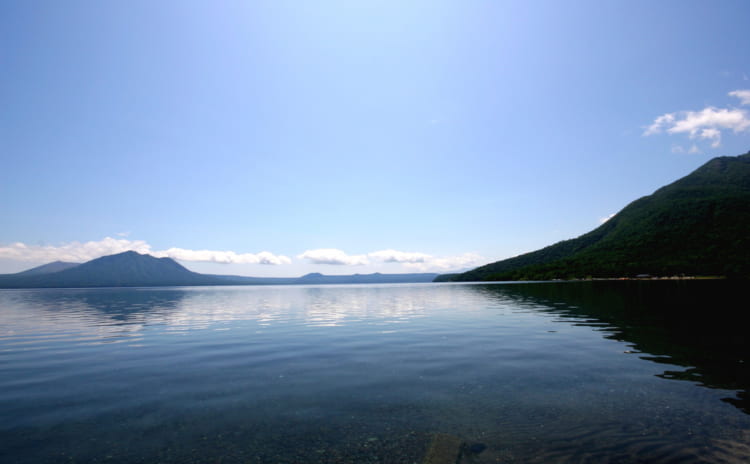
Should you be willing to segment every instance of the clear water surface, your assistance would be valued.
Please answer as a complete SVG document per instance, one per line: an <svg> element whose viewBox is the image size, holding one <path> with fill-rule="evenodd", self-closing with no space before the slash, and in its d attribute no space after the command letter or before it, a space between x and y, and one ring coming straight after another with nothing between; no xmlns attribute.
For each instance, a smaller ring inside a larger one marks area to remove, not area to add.
<svg viewBox="0 0 750 464"><path fill-rule="evenodd" d="M748 403L748 341L736 315L744 310L742 287L727 282L607 282L496 284L452 284L7 290L0 291L0 463L90 462L117 463L421 463L435 433L452 435L467 443L487 446L481 453L465 454L462 462L746 462L750 457L750 419Z"/></svg>

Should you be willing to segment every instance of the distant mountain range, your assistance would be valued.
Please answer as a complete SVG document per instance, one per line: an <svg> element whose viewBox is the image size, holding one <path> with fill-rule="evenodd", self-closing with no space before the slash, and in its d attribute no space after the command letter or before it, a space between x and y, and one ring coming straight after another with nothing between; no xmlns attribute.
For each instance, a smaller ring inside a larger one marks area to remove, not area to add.
<svg viewBox="0 0 750 464"><path fill-rule="evenodd" d="M0 275L0 288L40 288L125 287L230 285L329 284L370 283L409 283L432 282L438 274L430 273L400 274L361 274L337 276L331 276L314 273L295 278L267 278L202 274L191 271L170 258L157 258L132 251L102 257L80 264L76 263L54 262L17 273Z"/></svg>
<svg viewBox="0 0 750 464"><path fill-rule="evenodd" d="M489 264L464 273L439 276L435 281L488 281L568 279L572 278L636 276L640 274L660 276L686 275L739 277L750 278L750 152L740 156L714 158L687 176L631 203L601 226L590 232L577 238L560 242L539 250Z"/></svg>

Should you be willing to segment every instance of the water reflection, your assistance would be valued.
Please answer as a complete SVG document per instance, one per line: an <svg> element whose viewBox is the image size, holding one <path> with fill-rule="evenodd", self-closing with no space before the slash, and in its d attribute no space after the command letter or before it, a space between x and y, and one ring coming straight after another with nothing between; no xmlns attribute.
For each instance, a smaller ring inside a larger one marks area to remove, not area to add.
<svg viewBox="0 0 750 464"><path fill-rule="evenodd" d="M311 327L336 327L358 325L383 326L383 333L397 332L400 323L443 313L453 315L456 325L472 318L470 313L496 309L508 314L546 314L560 323L593 327L605 338L628 343L629 352L651 362L669 365L659 377L688 381L705 387L739 391L736 397L723 399L750 414L750 345L743 326L737 323L738 302L743 301L744 291L739 284L723 281L660 282L597 282L493 284L469 285L299 286L214 288L210 287L111 289L56 289L5 291L0 293L0 308L7 323L0 327L0 339L7 348L43 349L39 341L72 340L82 344L138 342L149 327L158 327L166 333L179 333L211 327L227 331L233 321L249 321L262 328L280 324L293 324Z"/></svg>
<svg viewBox="0 0 750 464"><path fill-rule="evenodd" d="M668 369L658 376L666 379L685 380L705 387L739 391L736 397L723 400L750 414L750 344L745 327L737 320L746 294L741 284L729 281L658 281L618 282L598 281L567 283L537 283L470 286L478 293L490 299L504 303L512 300L516 306L529 310L546 312L563 322L598 327L605 338L626 342L632 346L631 352L643 359L656 363L683 366L683 370Z"/></svg>
<svg viewBox="0 0 750 464"><path fill-rule="evenodd" d="M727 393L694 387L686 382L667 382L655 377L682 378L711 387L748 391L741 372L722 369L748 352L741 329L719 317L742 291L706 283L599 283L561 284L328 286L0 291L0 461L26 463L74 461L143 462L420 462L432 435L436 430L488 445L479 462L722 462L708 459L727 451L730 457L743 455L732 447L742 442L750 417L717 400ZM728 400L747 411L742 396Z"/></svg>
<svg viewBox="0 0 750 464"><path fill-rule="evenodd" d="M0 330L0 339L14 338L16 344L25 337L37 339L46 338L68 337L72 334L78 334L78 340L96 342L119 341L123 339L137 337L147 325L170 320L179 311L185 292L178 289L166 289L159 291L132 289L37 289L33 290L13 290L0 293L0 309L7 323Z"/></svg>
<svg viewBox="0 0 750 464"><path fill-rule="evenodd" d="M261 327L293 320L309 326L337 326L364 321L380 321L392 323L424 316L426 309L448 305L455 300L456 291L472 293L465 289L453 289L424 285L385 285L377 287L350 285L318 287L313 286L239 287L132 288L126 289L55 289L4 291L0 295L0 306L6 319L14 323L1 329L0 337L29 335L37 337L43 333L50 336L77 332L102 339L136 334L151 326L164 326L166 330L181 331L207 328L211 325L243 320L257 322Z"/></svg>
<svg viewBox="0 0 750 464"><path fill-rule="evenodd" d="M339 326L348 323L372 320L392 323L417 317L423 317L427 308L434 307L448 292L434 292L426 286L409 287L405 286L387 286L381 287L357 286L355 287L307 287L300 289L300 299L298 303L304 314L303 318L309 326Z"/></svg>

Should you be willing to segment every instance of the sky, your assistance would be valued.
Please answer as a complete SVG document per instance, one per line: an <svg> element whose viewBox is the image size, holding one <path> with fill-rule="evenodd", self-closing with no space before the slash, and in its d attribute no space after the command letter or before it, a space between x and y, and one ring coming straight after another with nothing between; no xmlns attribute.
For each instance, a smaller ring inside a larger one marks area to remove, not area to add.
<svg viewBox="0 0 750 464"><path fill-rule="evenodd" d="M527 252L591 231L632 201L686 175L715 156L735 156L750 151L750 1L640 1L294 1L212 2L179 0L112 2L7 0L0 3L0 273L16 272L54 260L80 262L129 249L172 258L198 272L259 276L298 276L306 273L445 272L467 269Z"/></svg>

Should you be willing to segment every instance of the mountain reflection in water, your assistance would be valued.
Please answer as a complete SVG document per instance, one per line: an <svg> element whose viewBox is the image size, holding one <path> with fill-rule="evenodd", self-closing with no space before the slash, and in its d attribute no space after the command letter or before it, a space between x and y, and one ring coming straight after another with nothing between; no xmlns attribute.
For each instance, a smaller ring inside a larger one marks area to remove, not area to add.
<svg viewBox="0 0 750 464"><path fill-rule="evenodd" d="M737 397L723 399L750 414L750 341L743 320L747 297L743 282L716 280L684 281L603 281L505 284L501 285L479 285L470 287L487 297L501 300L512 299L517 305L554 314L562 322L600 327L603 337L632 344L632 353L640 353L639 358L657 363L684 366L683 371L665 370L660 378L689 381L705 387L738 391Z"/></svg>

